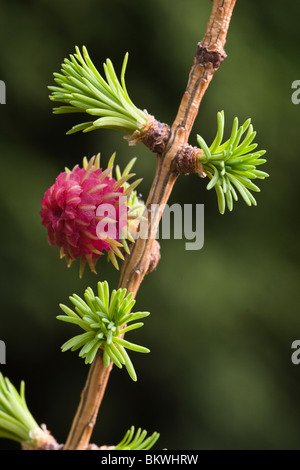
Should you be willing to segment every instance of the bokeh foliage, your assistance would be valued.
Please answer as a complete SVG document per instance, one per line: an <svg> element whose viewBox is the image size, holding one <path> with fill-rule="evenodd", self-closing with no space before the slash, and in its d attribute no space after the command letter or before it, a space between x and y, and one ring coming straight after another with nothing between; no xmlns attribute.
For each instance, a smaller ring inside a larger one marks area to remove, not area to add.
<svg viewBox="0 0 300 470"><path fill-rule="evenodd" d="M300 368L291 363L291 343L300 337L299 304L299 145L300 107L291 103L291 83L299 77L299 2L286 0L283 10L281 2L263 0L259 2L237 2L226 46L227 57L208 88L189 143L196 145L197 132L209 142L215 137L217 112L224 109L229 125L237 115L241 122L250 117L256 130L259 147L267 150L268 163L264 167L271 177L261 183L256 207L248 207L240 201L231 214L219 215L214 194L206 190L207 182L194 176L181 177L175 186L170 203L205 204L205 244L201 251L185 251L185 240L161 240L162 258L156 271L146 278L138 294L138 308L152 312L146 327L131 336L149 347L152 353L134 361L139 381L134 384L123 370L113 369L93 437L97 444L113 444L131 425L160 433L160 446L170 449L191 449L300 448ZM100 65L109 57L119 72L124 56L128 50L127 87L133 102L162 121L172 123L186 84L197 43L202 39L211 8L210 0L146 0L141 3L136 0L36 1L4 0L0 8L0 77L7 85L7 104L0 107L1 201L1 297L0 338L7 344L7 364L0 369L15 384L25 379L28 406L39 424L45 422L60 443L66 438L88 370L77 355L62 354L59 347L69 336L68 326L58 323L59 304L67 301L70 291L82 295L87 286L95 287L98 280L107 280L112 288L117 286L118 274L104 259L98 266L98 277L88 271L80 281L76 265L68 270L54 247L48 247L45 230L40 223L40 200L59 172L99 152L105 160L115 151L121 168L136 155L135 172L144 179L138 190L146 197L155 171L155 156L140 144L131 148L117 131L101 130L87 134L64 135L75 122L72 115L53 116L47 88L64 58L74 51L74 46L86 45L95 63ZM8 441L2 440L0 448L19 448ZM120 386L127 397L126 406L119 399ZM115 427L114 415L118 417L119 429Z"/></svg>

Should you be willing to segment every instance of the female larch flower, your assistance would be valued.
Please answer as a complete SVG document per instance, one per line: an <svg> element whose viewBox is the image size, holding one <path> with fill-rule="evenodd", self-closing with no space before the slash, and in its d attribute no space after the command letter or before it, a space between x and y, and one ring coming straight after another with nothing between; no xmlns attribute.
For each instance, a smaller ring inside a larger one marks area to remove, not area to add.
<svg viewBox="0 0 300 470"><path fill-rule="evenodd" d="M77 164L71 172L68 168L58 176L55 182L45 193L41 202L42 208L40 213L42 220L42 224L48 229L48 240L50 244L60 247L60 257L65 257L69 267L75 259L80 258L80 278L87 262L92 272L96 272L95 264L99 257L106 253L110 261L118 268L116 256L122 259L124 250L128 253L128 246L126 240L134 241L130 233L130 227L132 222L137 219L143 206L141 201L133 207L131 203L133 197L134 189L141 180L136 181L130 185L126 181L134 175L129 173L134 161L130 161L122 175L117 168L117 179L112 177L113 164L115 155L111 157L107 169L103 171L100 167L100 153L88 161L85 157L81 169ZM137 199L135 194L133 199ZM136 207L140 208L137 212Z"/></svg>

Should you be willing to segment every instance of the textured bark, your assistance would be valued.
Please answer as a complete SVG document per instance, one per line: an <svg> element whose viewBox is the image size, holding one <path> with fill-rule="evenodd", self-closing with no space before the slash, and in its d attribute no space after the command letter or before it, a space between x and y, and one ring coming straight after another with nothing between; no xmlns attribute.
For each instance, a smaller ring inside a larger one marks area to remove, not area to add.
<svg viewBox="0 0 300 470"><path fill-rule="evenodd" d="M80 403L76 414L67 440L64 447L64 450L69 450L73 449L80 450L85 450L87 447L96 421L100 405L102 401L111 369L111 367L104 367L102 357L102 350L99 350L90 368L85 386L81 393Z"/></svg>

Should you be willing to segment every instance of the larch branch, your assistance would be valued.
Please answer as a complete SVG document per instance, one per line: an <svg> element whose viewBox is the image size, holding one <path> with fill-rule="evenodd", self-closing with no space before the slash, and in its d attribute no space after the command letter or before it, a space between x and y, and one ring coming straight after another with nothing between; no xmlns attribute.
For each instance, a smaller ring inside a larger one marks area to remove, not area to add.
<svg viewBox="0 0 300 470"><path fill-rule="evenodd" d="M136 295L142 281L151 268L151 259L158 226L161 219L164 207L168 200L179 174L175 164L178 151L187 144L201 101L214 74L226 56L224 49L229 24L236 0L214 0L211 14L203 40L198 44L194 62L190 72L187 87L179 107L177 115L170 129L162 125L164 136L163 144L152 147L158 151L156 172L146 204L146 213L148 220L148 238L138 238L132 247L130 255L126 256L122 267L119 284L119 288L125 288ZM85 450L88 445L107 383L111 369L104 366L101 353L99 353L92 364L76 415L64 450ZM158 210L153 212L151 207L158 204Z"/></svg>

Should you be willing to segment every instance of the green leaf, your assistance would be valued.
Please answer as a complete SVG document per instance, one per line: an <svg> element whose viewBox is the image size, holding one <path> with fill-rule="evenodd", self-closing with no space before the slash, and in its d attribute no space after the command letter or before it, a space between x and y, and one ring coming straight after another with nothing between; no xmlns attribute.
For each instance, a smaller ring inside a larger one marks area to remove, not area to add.
<svg viewBox="0 0 300 470"><path fill-rule="evenodd" d="M79 318L77 314L72 310L68 307L62 304L59 304L60 308L64 311L64 313L70 317L78 319Z"/></svg>
<svg viewBox="0 0 300 470"><path fill-rule="evenodd" d="M124 437L120 443L115 447L115 450L150 450L154 445L157 441L159 437L159 433L155 432L150 436L146 439L147 433L144 429L143 431L139 428L134 436L135 429L133 425L126 433Z"/></svg>
<svg viewBox="0 0 300 470"><path fill-rule="evenodd" d="M115 351L111 348L112 344L107 344L106 347L106 351L110 358L117 367L121 369L122 368L122 364L125 362L122 356L120 354L121 360L119 360L119 356L115 354Z"/></svg>
<svg viewBox="0 0 300 470"><path fill-rule="evenodd" d="M129 356L126 351L124 347L120 344L117 345L120 352L123 357L125 364L127 370L129 374L133 381L137 381L137 378L135 370Z"/></svg>
<svg viewBox="0 0 300 470"><path fill-rule="evenodd" d="M115 337L114 340L115 343L119 344L128 349L138 352L147 353L151 351L148 348L135 344L132 343L119 337Z"/></svg>
<svg viewBox="0 0 300 470"><path fill-rule="evenodd" d="M138 320L146 317L150 315L150 313L148 312L138 312L134 313L131 313L126 316L122 317L122 318L120 321L120 325L123 325L124 323L128 323L132 321Z"/></svg>
<svg viewBox="0 0 300 470"><path fill-rule="evenodd" d="M206 159L208 162L211 157L211 153L209 148L203 138L199 135L197 135L197 139L198 143L203 151L206 157Z"/></svg>
<svg viewBox="0 0 300 470"><path fill-rule="evenodd" d="M143 323L136 323L123 329L122 330L122 334L124 334L128 332L129 331L140 328L141 327L145 324Z"/></svg>
<svg viewBox="0 0 300 470"><path fill-rule="evenodd" d="M91 340L95 335L94 331L89 331L89 332L74 336L69 340L63 344L61 348L63 352L64 352L70 349L74 352L77 348L78 349Z"/></svg>
<svg viewBox="0 0 300 470"><path fill-rule="evenodd" d="M221 143L223 138L224 126L224 112L222 111L223 112L218 112L217 116L217 120L218 128L216 137L212 144L210 148L210 153L212 154L216 153L216 149L218 148Z"/></svg>
<svg viewBox="0 0 300 470"><path fill-rule="evenodd" d="M91 329L90 328L86 322L77 317L77 320L76 318L60 315L56 317L59 320L63 321L67 323L71 323L76 324L87 331Z"/></svg>

